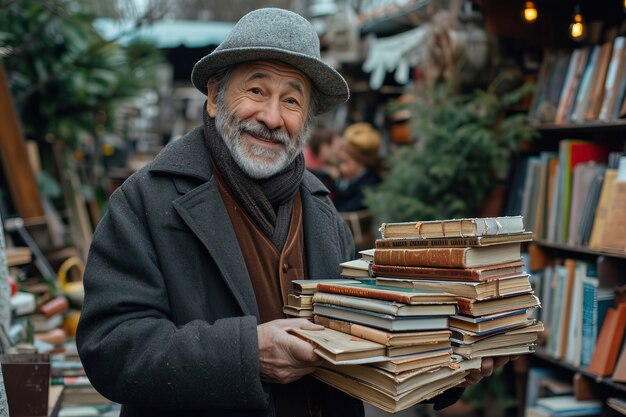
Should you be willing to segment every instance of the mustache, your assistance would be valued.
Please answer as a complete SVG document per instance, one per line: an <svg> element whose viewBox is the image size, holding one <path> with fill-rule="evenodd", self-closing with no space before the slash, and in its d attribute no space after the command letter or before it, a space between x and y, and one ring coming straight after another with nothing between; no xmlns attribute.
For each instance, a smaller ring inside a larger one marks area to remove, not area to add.
<svg viewBox="0 0 626 417"><path fill-rule="evenodd" d="M291 145L291 140L289 135L277 129L273 130L269 129L265 125L253 122L249 120L243 120L239 122L239 127L241 131L252 135L260 137L266 140L281 143L287 145Z"/></svg>

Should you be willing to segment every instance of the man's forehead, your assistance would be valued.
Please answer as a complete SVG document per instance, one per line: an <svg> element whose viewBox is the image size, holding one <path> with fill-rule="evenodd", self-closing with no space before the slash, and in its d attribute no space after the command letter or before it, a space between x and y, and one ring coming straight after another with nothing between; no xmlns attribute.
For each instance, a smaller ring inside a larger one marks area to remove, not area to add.
<svg viewBox="0 0 626 417"><path fill-rule="evenodd" d="M290 78L289 82L296 82L301 84L303 88L309 88L311 84L309 77L302 71L286 63L279 61L253 61L240 64L235 68L235 72L241 76L246 80L269 78L278 76L281 77Z"/></svg>

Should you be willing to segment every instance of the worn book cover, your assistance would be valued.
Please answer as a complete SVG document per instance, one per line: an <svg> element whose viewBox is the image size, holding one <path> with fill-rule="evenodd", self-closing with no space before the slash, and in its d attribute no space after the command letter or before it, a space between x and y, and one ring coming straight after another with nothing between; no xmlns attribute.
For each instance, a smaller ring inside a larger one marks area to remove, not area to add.
<svg viewBox="0 0 626 417"><path fill-rule="evenodd" d="M469 268L515 262L521 260L521 244L514 242L484 247L440 248L408 249L403 248L385 249L376 249L374 256L374 265L407 266L458 268Z"/></svg>
<svg viewBox="0 0 626 417"><path fill-rule="evenodd" d="M480 247L506 243L531 241L533 238L533 232L529 231L520 233L486 236L439 238L398 238L376 239L375 246L376 249L391 249L395 248L416 249L431 247Z"/></svg>
<svg viewBox="0 0 626 417"><path fill-rule="evenodd" d="M452 294L446 293L440 290L432 289L414 290L406 288L400 288L396 286L387 286L379 283L353 282L348 284L324 283L320 284L319 291L329 293L348 295L369 298L392 301L408 304L438 303L445 302L456 302L456 297Z"/></svg>
<svg viewBox="0 0 626 417"><path fill-rule="evenodd" d="M342 284L350 283L359 282L351 279L324 279L312 280L304 279L302 280L295 280L291 281L293 290L296 294L303 295L310 295L314 294L317 290L317 285L320 283L344 283Z"/></svg>
<svg viewBox="0 0 626 417"><path fill-rule="evenodd" d="M313 297L313 303L318 303L338 305L388 314L396 316L433 315L433 316L452 315L456 313L456 302L450 301L438 304L431 303L427 304L408 304L391 301L337 294L318 291Z"/></svg>
<svg viewBox="0 0 626 417"><path fill-rule="evenodd" d="M457 301L459 314L463 314L469 316L480 316L514 310L533 308L540 307L540 300L533 294L522 294L480 301L469 298L459 297Z"/></svg>
<svg viewBox="0 0 626 417"><path fill-rule="evenodd" d="M373 275L377 277L394 277L403 278L448 280L453 281L484 281L507 276L518 275L524 271L524 262L518 261L478 267L466 268L453 268L433 267L411 266L387 265L379 265L375 264L371 267Z"/></svg>
<svg viewBox="0 0 626 417"><path fill-rule="evenodd" d="M314 314L318 314L324 316L352 322L391 331L439 330L448 329L448 320L449 316L406 316L400 317L358 309L326 304L314 303Z"/></svg>
<svg viewBox="0 0 626 417"><path fill-rule="evenodd" d="M391 347L423 344L428 345L436 343L449 341L451 333L449 330L423 331L407 332L391 332L341 320L317 315L314 318L314 322L323 326L329 328L359 337Z"/></svg>
<svg viewBox="0 0 626 417"><path fill-rule="evenodd" d="M468 281L444 281L419 279L385 278L381 277L377 278L377 284L388 286L421 290L428 289L441 291L457 295L458 296L480 300L501 297L515 294L530 293L533 291L529 281L529 274L522 274L514 276L478 282Z"/></svg>
<svg viewBox="0 0 626 417"><path fill-rule="evenodd" d="M348 363L357 364L379 362L386 359L386 352L387 348L383 345L364 339L360 338L328 328L321 330L310 330L298 328L291 328L289 332L309 342L314 346L314 350L318 355L332 363L337 364L341 363L348 364Z"/></svg>
<svg viewBox="0 0 626 417"><path fill-rule="evenodd" d="M389 223L382 223L380 230L382 238L397 238L401 237L408 238L455 237L465 237L495 235L517 233L525 232L522 216L500 216L502 217L484 218L471 218L425 221Z"/></svg>

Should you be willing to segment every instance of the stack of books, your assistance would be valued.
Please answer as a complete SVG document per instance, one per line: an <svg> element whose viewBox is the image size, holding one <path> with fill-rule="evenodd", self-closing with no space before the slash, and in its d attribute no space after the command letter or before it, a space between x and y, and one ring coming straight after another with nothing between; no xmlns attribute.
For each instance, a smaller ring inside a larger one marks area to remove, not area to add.
<svg viewBox="0 0 626 417"><path fill-rule="evenodd" d="M382 238L376 242L375 259L371 269L376 276L377 284L417 290L434 289L457 295L458 313L451 317L449 322L454 353L467 358L477 358L485 356L514 355L534 352L538 335L543 329L543 324L531 318L533 309L541 306L539 300L534 294L521 257L521 243L532 240L532 233L524 231L523 219L520 215L495 218L481 218L386 224L381 225Z"/></svg>
<svg viewBox="0 0 626 417"><path fill-rule="evenodd" d="M350 279L339 279L337 280L292 280L292 289L287 298L287 304L283 306L283 313L288 316L293 317L298 317L312 319L313 317L313 309L312 298L314 293L317 292L317 283L322 282L347 283L355 282Z"/></svg>
<svg viewBox="0 0 626 417"><path fill-rule="evenodd" d="M324 331L293 329L293 333L313 344L317 353L327 361L315 372L314 376L331 385L388 412L398 412L415 404L433 397L462 382L469 371L480 367L480 360L465 360L452 354L449 325L449 318L456 313L456 299L454 295L434 290L408 290L382 286L367 280L360 282L355 280L347 283L320 282L312 299L315 323L325 326Z"/></svg>

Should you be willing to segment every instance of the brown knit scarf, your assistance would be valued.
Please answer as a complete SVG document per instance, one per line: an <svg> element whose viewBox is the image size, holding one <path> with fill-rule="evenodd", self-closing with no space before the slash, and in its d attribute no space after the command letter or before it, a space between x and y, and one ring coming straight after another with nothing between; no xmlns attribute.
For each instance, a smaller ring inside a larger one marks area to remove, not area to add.
<svg viewBox="0 0 626 417"><path fill-rule="evenodd" d="M302 180L304 172L304 158L301 152L290 165L280 172L268 178L260 179L251 178L242 170L233 158L221 135L217 131L214 119L209 116L205 108L203 114L204 122L205 142L217 170L239 204L253 220L260 229L274 244L281 253L288 235L294 197Z"/></svg>

